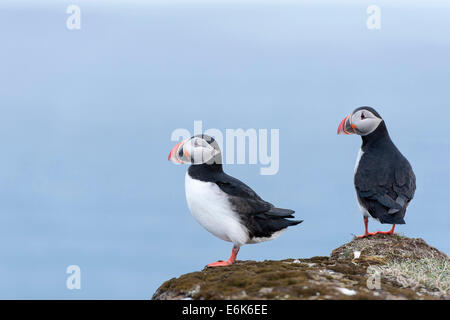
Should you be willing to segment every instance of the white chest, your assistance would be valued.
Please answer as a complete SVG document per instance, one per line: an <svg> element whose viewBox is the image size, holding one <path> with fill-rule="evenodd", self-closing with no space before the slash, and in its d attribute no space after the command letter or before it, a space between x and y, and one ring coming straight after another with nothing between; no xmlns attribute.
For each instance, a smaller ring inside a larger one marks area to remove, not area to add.
<svg viewBox="0 0 450 320"><path fill-rule="evenodd" d="M362 150L361 148L358 154L356 161L354 171L354 173L355 175L357 171L359 166L360 161L364 153ZM370 217L370 215L368 211L362 206L358 198L357 200L358 206L360 210L364 217Z"/></svg>
<svg viewBox="0 0 450 320"><path fill-rule="evenodd" d="M186 172L185 183L185 188L187 204L191 213L198 223L214 235L223 240L232 242L236 245L240 246L248 241L248 230L242 225L238 215L233 211L227 198L225 193L221 191L219 187L215 184L210 182L205 182L191 178Z"/></svg>
<svg viewBox="0 0 450 320"><path fill-rule="evenodd" d="M362 150L363 149L360 149L358 154L357 157L354 169L354 173L355 175L359 166L360 161L364 153Z"/></svg>

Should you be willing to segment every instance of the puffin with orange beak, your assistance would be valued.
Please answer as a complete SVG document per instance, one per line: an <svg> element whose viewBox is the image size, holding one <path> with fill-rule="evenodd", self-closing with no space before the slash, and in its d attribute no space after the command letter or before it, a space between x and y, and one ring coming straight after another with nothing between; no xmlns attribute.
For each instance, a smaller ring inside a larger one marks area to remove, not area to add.
<svg viewBox="0 0 450 320"><path fill-rule="evenodd" d="M410 164L393 143L390 137L385 123L377 111L370 107L361 107L356 109L348 116L342 120L338 127L337 133L346 135L357 134L362 137L362 146L357 158L354 176L354 184L356 191L358 203L364 219L365 231L359 238L380 234L394 234L395 224L405 224L404 217L408 206L414 195L416 187L416 180L415 175ZM392 224L391 230L384 232L380 231L373 233L368 232L368 220L369 216L384 224Z"/></svg>
<svg viewBox="0 0 450 320"><path fill-rule="evenodd" d="M190 211L199 224L212 234L221 239L233 243L232 253L227 261L219 261L208 264L208 267L227 266L235 263L238 252L242 244L257 243L273 239L278 236L290 226L297 225L303 221L288 220L293 217L294 210L277 208L272 204L261 199L252 189L242 182L224 173L222 166L222 157L220 149L217 143L212 137L202 134L190 138L177 144L171 151L168 157L170 161L180 164L191 164L185 176L185 190L187 203Z"/></svg>

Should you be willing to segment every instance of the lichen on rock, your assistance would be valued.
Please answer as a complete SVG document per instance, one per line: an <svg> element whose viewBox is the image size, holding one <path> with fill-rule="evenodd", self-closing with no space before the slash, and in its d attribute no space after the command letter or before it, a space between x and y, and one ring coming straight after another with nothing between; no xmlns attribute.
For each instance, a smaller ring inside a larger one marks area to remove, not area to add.
<svg viewBox="0 0 450 320"><path fill-rule="evenodd" d="M216 268L205 268L201 271L186 274L163 283L153 295L153 299L281 299L449 299L449 256L426 244L422 239L412 239L395 235L377 235L363 239L356 239L332 251L330 257L320 257L289 259L278 261L238 261L232 266Z"/></svg>

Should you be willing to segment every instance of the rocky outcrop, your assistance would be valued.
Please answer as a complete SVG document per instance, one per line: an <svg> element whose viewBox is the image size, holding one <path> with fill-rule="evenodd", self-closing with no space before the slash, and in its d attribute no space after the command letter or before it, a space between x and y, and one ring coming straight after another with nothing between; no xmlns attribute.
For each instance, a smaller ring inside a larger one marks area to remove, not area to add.
<svg viewBox="0 0 450 320"><path fill-rule="evenodd" d="M450 291L449 256L430 246L423 239L412 239L394 235L377 235L364 239L356 239L332 251L330 257L315 257L307 259L288 259L280 261L238 261L230 267L206 268L198 272L189 273L167 281L161 285L153 295L153 299L334 299L450 299Z"/></svg>

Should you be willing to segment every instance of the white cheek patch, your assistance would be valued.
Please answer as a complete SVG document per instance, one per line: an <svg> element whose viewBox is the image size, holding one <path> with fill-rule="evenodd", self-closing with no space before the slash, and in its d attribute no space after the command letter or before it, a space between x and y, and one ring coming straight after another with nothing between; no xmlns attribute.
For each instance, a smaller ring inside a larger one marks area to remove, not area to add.
<svg viewBox="0 0 450 320"><path fill-rule="evenodd" d="M366 110L365 111L360 110L352 116L352 124L356 126L356 130L359 135L364 136L369 134L376 130L377 126L378 127L382 120L374 115L374 114ZM365 119L361 119L361 116L364 111Z"/></svg>
<svg viewBox="0 0 450 320"><path fill-rule="evenodd" d="M210 147L198 147L194 149L192 155L191 153L191 158L194 164L200 164L205 163L212 159L214 156L214 148Z"/></svg>
<svg viewBox="0 0 450 320"><path fill-rule="evenodd" d="M357 125L357 130L361 132L362 134L360 135L367 135L371 133L375 130L381 122L382 120L378 118L367 118L358 122L361 124Z"/></svg>
<svg viewBox="0 0 450 320"><path fill-rule="evenodd" d="M219 152L210 145L209 144L205 144L195 143L195 141L190 141L185 144L185 150L186 156L190 157L192 163L195 164L202 164L207 162L213 159Z"/></svg>

